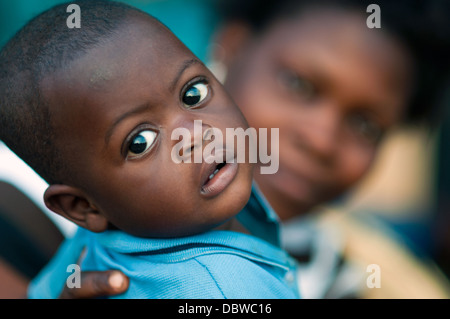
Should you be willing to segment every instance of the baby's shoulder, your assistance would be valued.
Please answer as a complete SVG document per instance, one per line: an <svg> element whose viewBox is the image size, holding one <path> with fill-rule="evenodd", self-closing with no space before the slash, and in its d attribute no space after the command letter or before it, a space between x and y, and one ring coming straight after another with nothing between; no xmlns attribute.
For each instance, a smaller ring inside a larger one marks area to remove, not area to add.
<svg viewBox="0 0 450 319"><path fill-rule="evenodd" d="M295 274L295 270L286 268L284 265L273 263L269 260L262 258L246 254L239 251L224 251L216 253L197 256L194 260L211 279L225 298L232 299L240 299L251 298L255 299L264 298L298 298L296 291Z"/></svg>
<svg viewBox="0 0 450 319"><path fill-rule="evenodd" d="M91 248L91 253L87 259L93 262L90 266L94 269L121 269L130 279L129 295L124 297L137 298L296 298L295 265L282 250L254 237L228 232L212 232L207 234L184 238L159 240L141 239L137 241L125 240L121 237L114 237L114 245ZM86 267L89 262L85 259Z"/></svg>

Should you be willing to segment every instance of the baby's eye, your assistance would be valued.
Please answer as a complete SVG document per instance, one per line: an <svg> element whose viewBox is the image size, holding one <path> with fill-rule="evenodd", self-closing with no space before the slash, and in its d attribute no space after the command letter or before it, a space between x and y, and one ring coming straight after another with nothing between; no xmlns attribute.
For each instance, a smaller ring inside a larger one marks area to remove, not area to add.
<svg viewBox="0 0 450 319"><path fill-rule="evenodd" d="M198 104L204 100L208 95L209 91L209 87L207 83L205 82L198 82L188 87L188 88L184 93L182 97L182 101L184 105L188 108L192 107Z"/></svg>
<svg viewBox="0 0 450 319"><path fill-rule="evenodd" d="M153 144L156 138L157 134L156 132L149 130L145 130L140 132L132 138L131 142L128 147L128 154L129 156L133 156L140 155L146 152Z"/></svg>

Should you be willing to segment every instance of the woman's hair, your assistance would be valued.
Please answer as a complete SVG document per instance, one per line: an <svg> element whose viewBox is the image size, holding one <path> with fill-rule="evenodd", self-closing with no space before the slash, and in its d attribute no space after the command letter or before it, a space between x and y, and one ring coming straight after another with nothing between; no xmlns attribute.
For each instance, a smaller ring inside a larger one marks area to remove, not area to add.
<svg viewBox="0 0 450 319"><path fill-rule="evenodd" d="M248 25L255 34L262 33L276 20L300 17L300 13L308 9L333 8L358 12L368 17L372 12L367 12L368 5L372 3L378 4L381 10L381 30L399 40L404 48L408 51L413 60L414 73L413 84L413 93L409 102L406 121L411 122L422 121L433 122L439 118L445 105L450 103L449 95L450 79L450 1L444 0L379 0L375 2L366 0L271 0L265 1L249 0L245 1L233 0L225 0L218 3L225 23L235 21L242 22Z"/></svg>

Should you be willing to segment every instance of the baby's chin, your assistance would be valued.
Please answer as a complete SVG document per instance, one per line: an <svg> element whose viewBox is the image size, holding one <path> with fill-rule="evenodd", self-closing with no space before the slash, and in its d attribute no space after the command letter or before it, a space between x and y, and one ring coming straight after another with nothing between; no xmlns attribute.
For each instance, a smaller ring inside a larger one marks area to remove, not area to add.
<svg viewBox="0 0 450 319"><path fill-rule="evenodd" d="M199 210L195 210L192 214L198 217L181 224L177 229L173 229L170 233L166 233L164 237L179 237L190 236L214 230L229 230L229 225L235 216L240 213L247 203L250 197L251 191L252 179L242 178L242 181L236 180L234 185L228 189L222 194L216 198L204 202Z"/></svg>
<svg viewBox="0 0 450 319"><path fill-rule="evenodd" d="M137 237L148 238L167 238L191 236L210 231L218 228L227 229L222 226L228 222L239 213L245 206L250 198L252 183L252 165L245 163L239 163L238 173L230 184L221 192L215 196L211 197L201 196L200 191L189 194L189 200L178 205L173 206L170 211L165 207L158 212L153 210L141 213L141 216L148 216L152 215L150 222L148 218L140 218L140 221L131 222L129 218L117 220L116 227L111 226L110 229L115 228ZM173 194L173 201L177 201L177 195ZM163 216L163 218L158 218L158 216Z"/></svg>
<svg viewBox="0 0 450 319"><path fill-rule="evenodd" d="M176 222L172 222L168 221L159 227L139 228L127 229L114 226L109 227L108 230L119 230L127 233L133 236L143 238L171 238L192 236L214 230L220 230L229 229L227 225L242 209L245 205L248 199L242 198L225 207L214 205L210 205L207 208L203 207L200 209L193 209L187 214L194 217L194 218L179 220Z"/></svg>

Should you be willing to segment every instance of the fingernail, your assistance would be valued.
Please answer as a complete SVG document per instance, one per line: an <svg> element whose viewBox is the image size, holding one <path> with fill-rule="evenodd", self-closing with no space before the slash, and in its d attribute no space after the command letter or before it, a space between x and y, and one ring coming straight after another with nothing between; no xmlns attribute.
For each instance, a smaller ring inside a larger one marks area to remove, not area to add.
<svg viewBox="0 0 450 319"><path fill-rule="evenodd" d="M123 276L119 273L117 272L115 272L111 274L108 280L109 284L112 288L118 289L121 288L124 282L124 280Z"/></svg>

